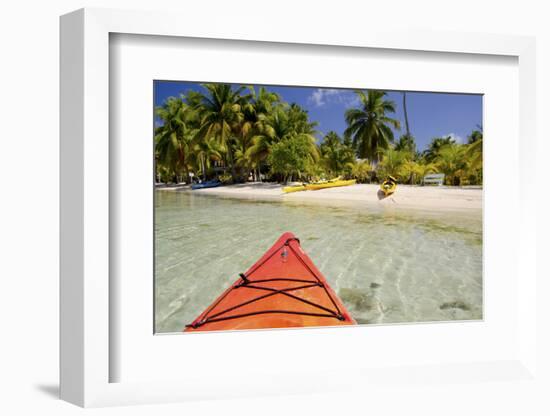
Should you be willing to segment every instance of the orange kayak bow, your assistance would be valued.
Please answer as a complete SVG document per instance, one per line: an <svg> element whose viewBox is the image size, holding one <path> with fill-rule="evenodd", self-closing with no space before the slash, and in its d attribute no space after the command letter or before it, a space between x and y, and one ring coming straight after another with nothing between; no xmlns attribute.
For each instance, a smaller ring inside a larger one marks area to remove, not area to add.
<svg viewBox="0 0 550 416"><path fill-rule="evenodd" d="M357 324L336 294L329 285L325 278L302 249L299 241L292 233L288 232L283 234L271 248L245 273L240 274L239 278L190 324L183 330L187 332L248 329L351 325Z"/></svg>

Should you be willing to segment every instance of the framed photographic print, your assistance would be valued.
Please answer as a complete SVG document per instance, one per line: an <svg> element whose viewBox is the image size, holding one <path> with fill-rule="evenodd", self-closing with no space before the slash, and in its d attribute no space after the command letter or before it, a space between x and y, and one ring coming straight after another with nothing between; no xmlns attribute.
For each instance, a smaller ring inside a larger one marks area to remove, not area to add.
<svg viewBox="0 0 550 416"><path fill-rule="evenodd" d="M468 382L529 380L534 367L535 323L534 219L524 208L530 197L528 175L533 162L533 113L522 110L535 93L533 40L528 38L466 34L434 34L348 30L329 40L320 29L305 37L293 29L283 34L270 24L244 37L221 25L212 33L195 23L181 27L178 15L86 9L61 17L61 209L61 398L86 407L90 406L329 391L367 387L376 390L379 382L426 383L461 379Z"/></svg>

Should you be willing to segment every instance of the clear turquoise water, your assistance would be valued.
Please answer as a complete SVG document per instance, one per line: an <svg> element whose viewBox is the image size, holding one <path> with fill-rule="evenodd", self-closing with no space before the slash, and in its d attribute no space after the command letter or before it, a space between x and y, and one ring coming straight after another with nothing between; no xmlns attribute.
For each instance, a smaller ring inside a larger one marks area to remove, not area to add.
<svg viewBox="0 0 550 416"><path fill-rule="evenodd" d="M330 207L285 202L229 199L183 192L156 191L155 229L155 319L157 332L179 332L213 301L217 296L264 253L283 232L290 231L300 238L302 246L322 272L357 321L364 324L482 319L482 215L446 213L436 215L418 212L408 214L391 211L370 211L361 206Z"/></svg>

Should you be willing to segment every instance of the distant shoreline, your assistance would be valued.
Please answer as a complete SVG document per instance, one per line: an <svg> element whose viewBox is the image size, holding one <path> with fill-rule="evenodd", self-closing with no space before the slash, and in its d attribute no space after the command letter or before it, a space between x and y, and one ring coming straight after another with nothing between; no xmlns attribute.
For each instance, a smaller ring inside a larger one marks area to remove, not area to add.
<svg viewBox="0 0 550 416"><path fill-rule="evenodd" d="M232 198L270 200L320 203L324 205L335 206L346 204L360 205L370 208L385 209L389 208L393 209L416 210L436 212L460 212L464 213L481 214L483 202L483 189L479 187L462 187L399 185L396 192L387 198L380 199L378 184L359 184L313 191L304 191L285 194L282 190L283 184L255 182L196 190L191 190L189 185L157 186L157 190L169 192L188 192L200 195L208 195Z"/></svg>

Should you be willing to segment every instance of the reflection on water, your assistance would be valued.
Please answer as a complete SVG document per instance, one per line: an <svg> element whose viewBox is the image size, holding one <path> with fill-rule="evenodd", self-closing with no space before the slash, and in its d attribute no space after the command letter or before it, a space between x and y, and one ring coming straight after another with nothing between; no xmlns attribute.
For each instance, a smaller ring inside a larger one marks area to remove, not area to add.
<svg viewBox="0 0 550 416"><path fill-rule="evenodd" d="M210 304L228 286L266 251L283 232L290 231L300 238L303 247L359 323L385 323L477 319L482 319L482 215L417 213L411 214L383 211L374 212L358 205L331 207L283 202L227 199L184 192L169 192L157 191L155 215L155 319L157 332L179 332Z"/></svg>

